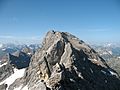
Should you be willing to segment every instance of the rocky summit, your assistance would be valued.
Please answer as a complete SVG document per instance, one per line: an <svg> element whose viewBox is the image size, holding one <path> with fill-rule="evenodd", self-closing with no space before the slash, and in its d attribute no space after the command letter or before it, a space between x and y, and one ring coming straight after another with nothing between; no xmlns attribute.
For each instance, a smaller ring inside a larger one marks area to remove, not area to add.
<svg viewBox="0 0 120 90"><path fill-rule="evenodd" d="M10 84L9 90L17 90L14 88L19 88L19 90L120 90L120 81L117 72L110 68L106 63L104 59L100 57L96 51L95 51L88 45L81 40L80 40L76 37L66 32L61 32L49 31L46 35L43 41L42 47L32 56L29 66L26 70L24 75L25 76L17 80L11 85Z"/></svg>

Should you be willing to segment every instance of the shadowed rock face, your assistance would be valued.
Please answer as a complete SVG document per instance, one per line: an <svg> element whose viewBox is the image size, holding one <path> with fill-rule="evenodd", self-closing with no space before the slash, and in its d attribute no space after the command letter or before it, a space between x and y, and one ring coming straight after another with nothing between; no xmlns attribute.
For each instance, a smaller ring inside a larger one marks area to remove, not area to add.
<svg viewBox="0 0 120 90"><path fill-rule="evenodd" d="M21 51L17 51L12 54L8 54L8 56L10 64L11 64L17 68L20 69L28 67L30 62L30 59L34 53L35 52L28 47L24 47Z"/></svg>
<svg viewBox="0 0 120 90"><path fill-rule="evenodd" d="M110 68L109 67L103 59L89 46L74 36L68 33L64 32L59 32L49 31L43 41L43 45L41 49L38 50L32 58L28 68L27 69L23 78L24 79L24 83L21 83L28 86L29 90L120 90L120 84L119 77L115 71Z"/></svg>
<svg viewBox="0 0 120 90"><path fill-rule="evenodd" d="M11 64L17 68L20 69L25 68L29 66L31 56L23 52L18 51L13 54L15 55L9 54L8 58L9 56L9 60L10 64Z"/></svg>

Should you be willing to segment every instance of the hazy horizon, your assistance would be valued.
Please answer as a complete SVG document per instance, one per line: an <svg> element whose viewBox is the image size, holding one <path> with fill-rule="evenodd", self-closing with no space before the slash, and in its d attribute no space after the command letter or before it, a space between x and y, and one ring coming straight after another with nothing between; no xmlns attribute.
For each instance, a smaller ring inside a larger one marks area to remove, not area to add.
<svg viewBox="0 0 120 90"><path fill-rule="evenodd" d="M27 45L32 44L42 44L44 38L47 32L42 36L41 37L35 36L37 37L24 37L26 38L22 37L15 37L11 36L13 37L9 36L8 38L8 36L2 37L0 37L0 44L17 44L15 45L24 44L29 44ZM85 43L92 45L98 45L111 44L119 44L120 46L120 41L119 40L117 41L101 41L103 40L99 41L91 40L87 40L83 38L83 39L80 38L82 37L76 36L77 37L81 40L83 40ZM74 33L73 35L75 35Z"/></svg>

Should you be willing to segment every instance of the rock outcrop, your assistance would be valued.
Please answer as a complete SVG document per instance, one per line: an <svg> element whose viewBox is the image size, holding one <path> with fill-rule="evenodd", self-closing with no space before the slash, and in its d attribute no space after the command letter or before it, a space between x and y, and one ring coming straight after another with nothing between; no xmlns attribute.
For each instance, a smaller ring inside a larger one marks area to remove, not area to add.
<svg viewBox="0 0 120 90"><path fill-rule="evenodd" d="M2 84L1 86L0 84L0 90L6 90L7 86L6 84Z"/></svg>
<svg viewBox="0 0 120 90"><path fill-rule="evenodd" d="M11 54L8 55L10 64L19 69L25 68L29 66L31 55L28 54L24 52L20 51L16 51L15 53Z"/></svg>
<svg viewBox="0 0 120 90"><path fill-rule="evenodd" d="M28 87L28 90L120 90L120 82L119 77L115 71L110 68L109 67L106 63L105 60L100 57L90 46L86 44L81 40L70 34L65 32L59 32L49 31L43 41L43 46L32 56L31 61L28 68L27 67L24 77L21 79L23 80L21 84ZM15 86L16 85L11 85L11 87Z"/></svg>
<svg viewBox="0 0 120 90"><path fill-rule="evenodd" d="M30 49L29 47L25 46L24 45L24 49L23 47L20 52L20 50L13 52L15 53L10 54L10 53L2 57L2 59L0 63L0 90L8 90L9 87L12 83L15 85L17 86L17 84L18 84L19 87L19 84L20 83L22 83L22 78L19 82L19 83L15 83L12 82L14 82L16 79L16 81L20 79L20 76L21 78L23 74L24 75L25 68L29 66L30 60L30 59L34 53L34 49ZM14 90L14 87L12 89L10 88L12 90ZM17 75L18 74L20 75Z"/></svg>
<svg viewBox="0 0 120 90"><path fill-rule="evenodd" d="M14 73L13 68L9 63L6 63L0 67L0 82L1 82L7 78Z"/></svg>

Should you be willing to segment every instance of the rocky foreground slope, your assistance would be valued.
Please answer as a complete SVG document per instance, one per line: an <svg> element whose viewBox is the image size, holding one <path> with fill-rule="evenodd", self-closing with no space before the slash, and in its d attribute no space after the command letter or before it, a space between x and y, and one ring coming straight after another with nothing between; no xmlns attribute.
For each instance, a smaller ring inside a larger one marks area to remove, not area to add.
<svg viewBox="0 0 120 90"><path fill-rule="evenodd" d="M1 60L0 69L0 90L8 90L9 86L18 78L23 77L25 69L25 68L29 66L30 59L33 54L32 50L30 50L30 49L26 47L24 48L20 51L17 51L11 54L10 53L4 56L3 60Z"/></svg>
<svg viewBox="0 0 120 90"><path fill-rule="evenodd" d="M16 80L9 88L9 90L120 90L120 82L119 77L115 71L110 68L109 67L106 63L104 59L103 59L89 46L74 36L68 33L64 32L59 32L49 31L43 41L43 45L42 48L38 50L32 58L28 67L25 72L24 77L21 78Z"/></svg>

